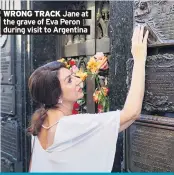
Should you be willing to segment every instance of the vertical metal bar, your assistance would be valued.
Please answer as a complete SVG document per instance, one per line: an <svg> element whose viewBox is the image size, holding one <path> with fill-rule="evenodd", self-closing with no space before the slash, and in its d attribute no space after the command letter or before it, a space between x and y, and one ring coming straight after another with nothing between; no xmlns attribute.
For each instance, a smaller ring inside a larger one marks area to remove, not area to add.
<svg viewBox="0 0 174 175"><path fill-rule="evenodd" d="M6 0L6 10L9 10L10 9L9 5L10 7L10 0Z"/></svg>
<svg viewBox="0 0 174 175"><path fill-rule="evenodd" d="M25 91L24 92L25 96L24 101L25 101L27 105L26 106L24 115L25 117L23 121L25 128L27 128L31 117L32 109L32 103L30 102L30 98L28 90L28 79L31 73L32 69L32 63L33 65L31 54L32 50L31 43L32 36L31 35L27 35L26 40L26 50L27 50L25 59L24 64L25 68L24 70L25 74L24 87ZM24 165L25 163L24 171L28 171L30 162L31 148L31 139L25 136L24 134L24 140L25 148L24 146L25 151L24 156ZM32 2L29 1L31 0L27 0L26 5L27 6L27 10L31 10Z"/></svg>
<svg viewBox="0 0 174 175"><path fill-rule="evenodd" d="M95 10L95 1L93 2L89 1L85 2L87 3L87 10L91 10L91 19L86 19L86 25L89 25L90 27L90 35L87 35L87 40L94 39L95 39L95 24L96 26L95 21L96 21L95 18L96 13Z"/></svg>
<svg viewBox="0 0 174 175"><path fill-rule="evenodd" d="M86 98L87 102L86 101L87 108L87 113L95 113L95 104L93 100L93 94L95 90L95 79L91 79L91 77L88 77L86 81L87 85L87 89L86 87L87 93L87 100ZM91 10L91 19L87 19L86 21L86 25L90 25L91 31L90 35L87 36L87 41L85 42L88 42L88 40L95 40L93 41L96 42L95 34L96 26L95 21L96 23L95 14L96 16L95 7L95 2L92 2L88 1L87 4L87 10ZM96 47L96 43L95 43L95 47ZM96 50L96 48L94 49Z"/></svg>
<svg viewBox="0 0 174 175"><path fill-rule="evenodd" d="M95 79L91 79L91 77L88 77L86 81L87 85L87 105L86 103L87 107L87 113L95 113L95 104L93 100L93 94L95 90Z"/></svg>
<svg viewBox="0 0 174 175"><path fill-rule="evenodd" d="M14 8L14 0L10 0L10 10L13 10Z"/></svg>
<svg viewBox="0 0 174 175"><path fill-rule="evenodd" d="M2 10L5 10L5 0L2 0Z"/></svg>

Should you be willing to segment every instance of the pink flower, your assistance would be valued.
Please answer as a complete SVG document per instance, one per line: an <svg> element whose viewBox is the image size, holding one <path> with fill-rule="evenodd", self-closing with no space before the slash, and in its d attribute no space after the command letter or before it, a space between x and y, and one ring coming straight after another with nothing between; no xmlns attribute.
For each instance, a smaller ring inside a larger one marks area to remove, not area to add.
<svg viewBox="0 0 174 175"><path fill-rule="evenodd" d="M104 52L97 52L95 56L94 57L96 58L97 62L100 62L106 58L103 53ZM108 63L107 61L103 63L100 68L102 70L107 70L109 68Z"/></svg>
<svg viewBox="0 0 174 175"><path fill-rule="evenodd" d="M73 73L77 73L79 70L77 66L75 65L73 65L71 69L71 70Z"/></svg>
<svg viewBox="0 0 174 175"><path fill-rule="evenodd" d="M104 56L103 52L97 52L96 55L93 56L98 60L99 58L99 60L103 58Z"/></svg>

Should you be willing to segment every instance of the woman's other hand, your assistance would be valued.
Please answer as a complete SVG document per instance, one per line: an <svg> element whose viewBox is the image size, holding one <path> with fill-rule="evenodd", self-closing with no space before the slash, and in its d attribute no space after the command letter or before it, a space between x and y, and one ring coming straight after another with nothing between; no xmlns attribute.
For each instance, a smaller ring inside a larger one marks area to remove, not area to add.
<svg viewBox="0 0 174 175"><path fill-rule="evenodd" d="M144 26L142 26L138 25L134 30L133 36L132 39L132 47L131 52L133 56L134 60L134 62L141 61L146 61L147 53L147 42L149 31L147 30L144 37L143 38L144 32Z"/></svg>

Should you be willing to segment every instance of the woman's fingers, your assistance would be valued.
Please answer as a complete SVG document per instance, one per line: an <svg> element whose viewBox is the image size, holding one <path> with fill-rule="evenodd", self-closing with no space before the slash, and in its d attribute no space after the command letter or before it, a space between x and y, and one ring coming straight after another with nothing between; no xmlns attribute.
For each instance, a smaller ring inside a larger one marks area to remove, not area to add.
<svg viewBox="0 0 174 175"><path fill-rule="evenodd" d="M149 33L149 31L147 30L143 40L143 42L146 46L147 45L147 41Z"/></svg>
<svg viewBox="0 0 174 175"><path fill-rule="evenodd" d="M132 39L132 45L131 52L133 56L134 60L134 61L141 60L145 61L146 60L147 52L147 42L148 34L149 32L147 31L144 37L144 26L139 26L135 28L134 31Z"/></svg>
<svg viewBox="0 0 174 175"><path fill-rule="evenodd" d="M132 39L132 42L137 43L138 43L140 30L140 25L139 25L135 27Z"/></svg>
<svg viewBox="0 0 174 175"><path fill-rule="evenodd" d="M137 25L139 26L135 27L132 39L133 44L134 43L138 43L147 42L147 40L149 32L147 30L145 35L143 38L144 32L144 26L142 25L143 26Z"/></svg>
<svg viewBox="0 0 174 175"><path fill-rule="evenodd" d="M143 39L144 30L144 26L141 26L140 29L139 39L139 43L142 43Z"/></svg>

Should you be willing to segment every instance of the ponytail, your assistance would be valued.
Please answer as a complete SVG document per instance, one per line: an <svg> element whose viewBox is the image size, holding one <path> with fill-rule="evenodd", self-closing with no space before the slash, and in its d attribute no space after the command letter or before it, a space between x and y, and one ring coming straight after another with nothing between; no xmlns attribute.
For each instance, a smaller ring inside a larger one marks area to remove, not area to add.
<svg viewBox="0 0 174 175"><path fill-rule="evenodd" d="M46 109L43 107L40 108L34 112L34 114L32 116L31 124L29 128L27 130L28 134L35 136L37 136L41 130L42 125L44 121L48 115L47 114L48 109Z"/></svg>

